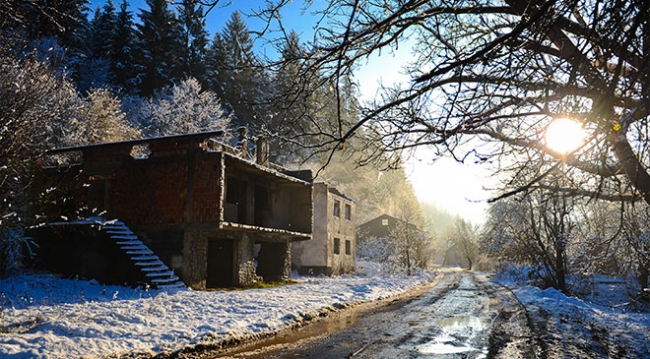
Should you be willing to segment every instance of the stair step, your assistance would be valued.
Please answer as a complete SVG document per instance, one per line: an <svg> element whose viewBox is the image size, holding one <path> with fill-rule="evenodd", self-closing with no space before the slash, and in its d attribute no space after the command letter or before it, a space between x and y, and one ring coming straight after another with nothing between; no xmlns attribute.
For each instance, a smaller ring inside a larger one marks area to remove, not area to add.
<svg viewBox="0 0 650 359"><path fill-rule="evenodd" d="M164 271L168 271L169 269L166 265L162 264L164 265L154 266L142 266L141 271L146 272L152 272L159 271L157 272Z"/></svg>
<svg viewBox="0 0 650 359"><path fill-rule="evenodd" d="M141 255L139 256L135 256L131 257L132 260L137 261L144 261L159 260L159 257L155 255Z"/></svg>
<svg viewBox="0 0 650 359"><path fill-rule="evenodd" d="M133 245L125 245L121 246L121 249L126 250L149 250L151 249L147 246L143 244L135 244Z"/></svg>
<svg viewBox="0 0 650 359"><path fill-rule="evenodd" d="M108 235L126 254L130 256L134 266L139 267L140 272L144 274L148 279L149 283L161 289L180 289L187 288L167 265L161 261L159 257L143 242L140 239L131 229L122 222L117 220L106 222L102 219L96 223L101 224L101 230Z"/></svg>
<svg viewBox="0 0 650 359"><path fill-rule="evenodd" d="M106 233L108 234L125 235L133 235L134 233L130 230L127 228L125 227L121 229L108 229L104 228Z"/></svg>
<svg viewBox="0 0 650 359"><path fill-rule="evenodd" d="M152 278L155 277L170 277L174 276L174 273L171 271L167 271L163 272L154 272L146 273L146 277Z"/></svg>
<svg viewBox="0 0 650 359"><path fill-rule="evenodd" d="M147 267L164 265L164 263L163 262L159 260L154 260L156 261L146 261L136 262L134 265L141 267Z"/></svg>
<svg viewBox="0 0 650 359"><path fill-rule="evenodd" d="M131 255L142 255L140 256L147 255L154 255L156 254L152 251L147 249L148 250L132 250L126 251L126 254Z"/></svg>
<svg viewBox="0 0 650 359"><path fill-rule="evenodd" d="M119 241L115 242L116 244L121 245L134 245L139 244L137 245L144 244L142 241L136 240L129 240L127 241Z"/></svg>
<svg viewBox="0 0 650 359"><path fill-rule="evenodd" d="M180 280L179 279L179 278L175 275L168 278L157 278L151 279L151 282L154 284L159 284L172 283Z"/></svg>
<svg viewBox="0 0 650 359"><path fill-rule="evenodd" d="M135 240L139 239L138 236L134 235L112 235L111 238L114 239L124 239Z"/></svg>
<svg viewBox="0 0 650 359"><path fill-rule="evenodd" d="M110 230L131 230L123 224L119 225L120 224L105 224L107 225L103 225L102 227L105 231Z"/></svg>

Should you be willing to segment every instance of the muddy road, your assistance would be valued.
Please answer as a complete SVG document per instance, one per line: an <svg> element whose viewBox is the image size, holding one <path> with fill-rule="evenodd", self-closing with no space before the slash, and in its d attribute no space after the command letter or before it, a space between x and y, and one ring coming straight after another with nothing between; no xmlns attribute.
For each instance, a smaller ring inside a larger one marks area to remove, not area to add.
<svg viewBox="0 0 650 359"><path fill-rule="evenodd" d="M512 293L471 272L447 272L437 283L418 295L404 300L398 300L386 305L347 310L328 319L260 343L232 349L213 358L442 358L538 358L539 347L529 327L525 312Z"/></svg>

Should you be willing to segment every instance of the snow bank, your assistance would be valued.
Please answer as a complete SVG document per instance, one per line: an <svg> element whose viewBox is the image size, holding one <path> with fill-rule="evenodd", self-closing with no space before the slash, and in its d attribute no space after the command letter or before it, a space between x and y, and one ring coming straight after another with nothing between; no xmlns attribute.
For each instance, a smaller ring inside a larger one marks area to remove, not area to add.
<svg viewBox="0 0 650 359"><path fill-rule="evenodd" d="M377 300L400 294L431 280L431 275L421 271L410 277L381 277L373 264L360 265L359 274L336 277L294 277L298 284L272 288L229 291L195 291L187 289L167 292L101 285L93 281L59 279L52 275L22 275L0 281L0 336L0 357L25 358L54 358L89 357L132 352L153 354L168 351L174 351L194 344L244 338L284 329L315 316L323 310L334 310L354 303Z"/></svg>
<svg viewBox="0 0 650 359"><path fill-rule="evenodd" d="M583 298L568 296L553 288L541 289L531 285L523 285L522 280L528 276L523 268L521 273L517 274L510 271L506 274L495 277L495 281L510 288L526 308L532 323L544 342L547 357L631 358L650 358L650 313L636 312L626 295L626 290L623 279L602 276L594 277L592 294Z"/></svg>

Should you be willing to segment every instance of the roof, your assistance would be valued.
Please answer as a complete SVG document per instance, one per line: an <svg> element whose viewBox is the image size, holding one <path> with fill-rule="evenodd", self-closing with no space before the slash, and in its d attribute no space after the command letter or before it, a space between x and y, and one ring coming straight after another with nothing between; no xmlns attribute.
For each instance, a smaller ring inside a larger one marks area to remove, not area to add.
<svg viewBox="0 0 650 359"><path fill-rule="evenodd" d="M382 219L391 219L397 222L403 223L412 228L419 230L416 225L398 218L391 216L387 214L383 214L379 216L364 223L357 226L358 227L365 227L370 225L374 222L377 222Z"/></svg>
<svg viewBox="0 0 650 359"><path fill-rule="evenodd" d="M206 132L178 135L138 139L125 141L102 143L89 145L69 147L54 149L45 152L48 154L56 154L75 151L81 151L103 149L107 149L124 146L132 146L160 142L175 141L189 141L193 140L199 142L209 140L214 140L218 146L218 150L209 149L205 152L222 152L228 157L252 167L257 171L261 171L270 175L301 184L310 185L310 182L304 180L287 174L275 169L283 169L283 167L274 164L270 167L260 165L253 161L235 154L238 152L235 148L216 140L216 138L221 138L225 135L225 131L211 131Z"/></svg>
<svg viewBox="0 0 650 359"><path fill-rule="evenodd" d="M82 151L88 149L108 148L129 145L136 145L155 142L167 141L176 139L179 140L188 140L192 139L197 140L204 140L216 137L223 137L226 133L223 131L210 131L208 132L203 132L197 133L148 138L114 142L101 143L88 145L59 148L46 151L47 154L54 154L75 151Z"/></svg>
<svg viewBox="0 0 650 359"><path fill-rule="evenodd" d="M266 166L260 165L253 161L225 152L224 153L227 157L233 160L238 161L247 165L255 169L255 170L263 172L273 176L281 178L305 185L311 185L311 183L293 176L288 175Z"/></svg>
<svg viewBox="0 0 650 359"><path fill-rule="evenodd" d="M328 183L324 181L323 181L316 183L318 184L325 185L327 188L328 192L352 202L356 202L351 198L349 197L344 194L337 188L332 186Z"/></svg>

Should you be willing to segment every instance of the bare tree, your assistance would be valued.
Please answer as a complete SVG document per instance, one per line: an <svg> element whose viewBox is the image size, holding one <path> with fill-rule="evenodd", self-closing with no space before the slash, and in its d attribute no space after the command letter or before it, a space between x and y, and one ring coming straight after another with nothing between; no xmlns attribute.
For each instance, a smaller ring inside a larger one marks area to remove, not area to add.
<svg viewBox="0 0 650 359"><path fill-rule="evenodd" d="M457 217L452 228L447 230L446 234L449 245L453 245L457 247L460 253L467 262L469 270L472 270L479 257L478 234L479 232L478 227L462 219Z"/></svg>
<svg viewBox="0 0 650 359"><path fill-rule="evenodd" d="M639 198L650 204L650 183L647 120L650 113L650 23L647 19L649 5L647 1L537 0L425 0L372 2L353 0L330 0L323 6L312 10L319 18L311 50L303 53L310 66L330 76L337 83L370 56L392 51L404 45L413 47L413 61L406 67L411 81L386 92L378 100L362 109L360 119L351 125L332 119L332 127L321 127L329 136L321 136L321 149L329 150L346 143L360 128L375 136L381 151L398 151L424 145L434 148L432 155L450 154L459 160L491 161L512 172L506 195L542 186L539 182L561 163L567 164L565 174L578 177L579 181L567 181L554 190L579 195L628 200ZM581 123L589 135L584 146L570 153L561 153L545 145L543 133L551 121L560 117L570 117ZM281 21L279 13L288 0L277 0L258 12L270 22ZM495 144L478 149L472 139L489 141ZM314 2L305 0L305 12Z"/></svg>
<svg viewBox="0 0 650 359"><path fill-rule="evenodd" d="M524 264L533 266L533 272L538 279L542 280L545 286L551 286L565 292L567 291L567 280L570 270L569 266L571 259L569 254L575 246L575 235L576 221L572 215L575 204L573 197L555 193L537 191L520 201L510 200L495 204L490 212L490 216L481 243L487 254L508 263Z"/></svg>

